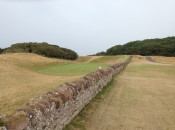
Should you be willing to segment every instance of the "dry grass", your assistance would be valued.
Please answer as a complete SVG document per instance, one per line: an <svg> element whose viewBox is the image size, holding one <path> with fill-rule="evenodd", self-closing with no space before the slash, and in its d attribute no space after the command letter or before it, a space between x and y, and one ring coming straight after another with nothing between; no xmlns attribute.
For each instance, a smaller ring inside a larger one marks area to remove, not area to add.
<svg viewBox="0 0 175 130"><path fill-rule="evenodd" d="M91 63L104 63L109 65L121 62L126 60L128 57L127 55L119 55L117 56L105 56L97 57L89 61Z"/></svg>
<svg viewBox="0 0 175 130"><path fill-rule="evenodd" d="M80 118L82 119L81 124L75 125L76 120L71 126L68 126L66 130L174 130L175 128L175 82L175 65L165 65L147 62L144 57L134 56L131 63L119 76L115 77L114 83L112 88L109 92L104 94L100 100L94 102L94 101L83 110L84 115L80 115L81 117L74 118L77 120Z"/></svg>
<svg viewBox="0 0 175 130"><path fill-rule="evenodd" d="M124 55L120 55L118 56L83 56L79 57L76 61L78 62L82 62L95 63L100 63L109 64L109 65L113 64L126 60L126 58L129 56Z"/></svg>
<svg viewBox="0 0 175 130"><path fill-rule="evenodd" d="M53 63L57 63L68 62L68 63L72 61L70 61L59 59L49 58L40 56L35 54L29 53L5 53L7 54L2 54L0 55L1 63L13 64L18 65L18 64L21 65L31 66L42 65Z"/></svg>
<svg viewBox="0 0 175 130"><path fill-rule="evenodd" d="M19 109L25 106L25 105L30 99L46 92L49 90L54 88L60 84L70 81L74 80L80 77L84 74L89 72L91 69L86 68L87 70L82 74L80 73L75 76L75 72L70 71L66 71L66 73L72 73L70 76L69 74L63 75L60 74L56 75L49 75L42 73L40 73L36 72L34 68L47 67L51 67L56 65L60 66L64 66L70 63L72 63L69 65L77 66L77 62L78 62L78 69L81 69L81 64L82 62L82 67L85 63L91 65L91 61L92 62L102 57L99 57L95 56L81 57L76 61L72 61L53 59L40 56L35 54L23 53L14 53L12 54L1 54L0 57L0 114L4 114L9 115L14 114L15 110ZM105 62L112 60L119 61L117 60L122 59L122 57L118 56L120 57L112 57L103 63L106 67ZM63 67L63 71L65 71L65 67ZM96 68L98 69L98 63ZM77 68L73 68L73 70L77 69ZM96 62L95 64L92 65L96 65Z"/></svg>
<svg viewBox="0 0 175 130"><path fill-rule="evenodd" d="M88 62L98 58L100 58L100 56L81 56L75 61L80 62Z"/></svg>
<svg viewBox="0 0 175 130"><path fill-rule="evenodd" d="M152 56L152 57L155 62L166 63L175 64L175 57L166 57L166 58L162 56Z"/></svg>
<svg viewBox="0 0 175 130"><path fill-rule="evenodd" d="M20 108L23 107L28 100L51 89L56 87L57 85L65 82L66 81L70 81L76 79L81 76L57 76L45 75L34 72L29 70L24 67L28 66L32 66L48 64L55 63L70 62L63 60L51 59L43 57L33 54L19 53L21 54L6 54L0 55L0 107L0 113L10 115L8 114L13 114L15 110Z"/></svg>
<svg viewBox="0 0 175 130"><path fill-rule="evenodd" d="M148 62L145 57L138 55L133 55L134 58L132 58L132 62L137 64L140 63L148 63Z"/></svg>

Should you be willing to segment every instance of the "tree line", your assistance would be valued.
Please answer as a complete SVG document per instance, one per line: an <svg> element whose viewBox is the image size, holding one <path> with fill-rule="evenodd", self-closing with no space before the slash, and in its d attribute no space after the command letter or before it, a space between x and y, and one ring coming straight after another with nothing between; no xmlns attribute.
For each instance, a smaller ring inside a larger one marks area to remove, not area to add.
<svg viewBox="0 0 175 130"><path fill-rule="evenodd" d="M117 45L110 48L105 52L102 52L96 54L98 55L144 55L142 56L148 55L153 56L151 55L160 56L175 56L175 37L166 37L168 38L158 39L148 39L140 41L135 41L129 42L123 45Z"/></svg>
<svg viewBox="0 0 175 130"><path fill-rule="evenodd" d="M65 48L60 47L56 45L51 45L45 42L41 43L34 42L30 42L28 43L18 43L14 44L7 48L3 49L0 48L0 53L18 53L22 52L29 53L33 53L47 57L54 58L58 58L62 59L73 60L77 59L78 56L76 52L72 50Z"/></svg>

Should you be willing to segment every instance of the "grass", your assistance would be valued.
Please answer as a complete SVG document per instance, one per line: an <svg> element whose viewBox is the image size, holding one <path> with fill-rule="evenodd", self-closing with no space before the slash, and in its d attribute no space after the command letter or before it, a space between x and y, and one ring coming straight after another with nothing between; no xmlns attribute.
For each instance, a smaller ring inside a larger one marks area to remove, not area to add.
<svg viewBox="0 0 175 130"><path fill-rule="evenodd" d="M135 64L137 65L133 65L130 67L130 71L128 72L135 72L134 75L138 75L138 74L140 75L141 74L146 77L154 78L160 75L161 76L165 77L163 78L169 78L167 77L171 78L169 77L174 76L175 72L175 68L174 65L168 65L152 64ZM169 75L165 75L166 72ZM145 71L140 71L140 70L144 70ZM159 73L159 75L156 74ZM154 73L151 72L156 72Z"/></svg>
<svg viewBox="0 0 175 130"><path fill-rule="evenodd" d="M0 62L1 60L0 67L0 91L0 113L2 114L9 115L13 114L16 110L22 107L24 107L28 100L32 99L32 98L58 86L58 85L63 83L67 81L71 81L76 79L80 77L82 75L76 76L57 76L45 75L34 72L28 69L28 66L35 66L51 64L56 63L64 63L64 60L61 60L51 59L43 57L33 54L28 54L22 53L24 54L6 54L0 55Z"/></svg>
<svg viewBox="0 0 175 130"><path fill-rule="evenodd" d="M76 61L70 61L57 59L53 59L40 56L35 54L21 53L14 53L12 54L1 54L0 57L0 110L0 114L6 115L10 115L15 113L17 109L24 107L27 102L31 99L52 89L63 83L75 80L92 71L95 71L99 66L106 67L109 65L105 62L101 63L89 63L92 61L100 57L84 57L82 61L81 57ZM116 57L111 58L113 61Z"/></svg>
<svg viewBox="0 0 175 130"><path fill-rule="evenodd" d="M165 63L174 64L175 64L175 57L166 57L166 58L162 56L154 56L152 57L155 62Z"/></svg>
<svg viewBox="0 0 175 130"><path fill-rule="evenodd" d="M119 56L105 56L97 58L89 62L94 63L99 63L112 64L116 64L114 63L118 62L122 61L120 62L124 61L129 57L125 55L121 55Z"/></svg>
<svg viewBox="0 0 175 130"><path fill-rule="evenodd" d="M63 76L71 76L80 75L84 75L90 72L96 71L99 67L105 68L112 64L125 60L126 60L127 56L114 56L100 57L94 56L96 57L90 56L92 57L88 56L87 58L83 57L81 57L76 61L81 61L79 62L66 63L58 64L60 63L55 64L51 64L32 68L33 70L42 74L54 75Z"/></svg>
<svg viewBox="0 0 175 130"><path fill-rule="evenodd" d="M101 97L94 100L84 108L82 112L67 126L65 130L121 130L125 129L130 130L164 130L174 130L175 128L175 92L175 64L160 64L148 62L144 57L138 56L134 56L131 63L127 67L125 71L115 77L114 76L114 81L108 91L101 96Z"/></svg>
<svg viewBox="0 0 175 130"><path fill-rule="evenodd" d="M102 91L97 94L87 106L86 104L86 107L78 114L79 115L75 117L63 130L86 130L85 125L86 120L88 119L90 114L93 114L93 110L96 109L97 105L98 107L99 102L102 102L104 97L105 97L105 94L110 91L112 87L114 84L115 80L112 80L107 86L102 89Z"/></svg>
<svg viewBox="0 0 175 130"><path fill-rule="evenodd" d="M116 80L112 80L112 81L107 84L109 85L107 85L94 97L90 103L86 105L80 113L62 130L86 130L86 123L89 119L90 121L91 115L93 115L96 109L98 109L99 104L103 102L105 97L107 96L110 91L112 91L112 86L113 88L116 83L117 83ZM95 63L97 60L97 62L102 61L102 62L106 61L106 63L109 63L109 60L114 58L112 57L108 56L110 57L101 57L96 60L95 59ZM124 61L125 60L127 59L127 56L122 56ZM114 56L117 58L119 58L119 56ZM122 60L121 58L120 60ZM120 73L122 73L121 71Z"/></svg>
<svg viewBox="0 0 175 130"><path fill-rule="evenodd" d="M67 63L65 64L61 64L51 65L40 67L35 68L36 71L40 73L52 75L67 76L83 75L88 73L91 72L92 72L98 69L100 65L102 68L106 68L108 65L100 63L71 63L67 64Z"/></svg>
<svg viewBox="0 0 175 130"><path fill-rule="evenodd" d="M88 62L97 58L99 58L99 56L79 56L81 57L77 57L79 58L75 61L80 62Z"/></svg>

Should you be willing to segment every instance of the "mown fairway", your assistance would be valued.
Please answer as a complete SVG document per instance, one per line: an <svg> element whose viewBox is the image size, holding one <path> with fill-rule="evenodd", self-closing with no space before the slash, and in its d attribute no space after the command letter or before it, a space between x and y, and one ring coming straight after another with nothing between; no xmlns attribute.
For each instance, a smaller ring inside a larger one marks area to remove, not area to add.
<svg viewBox="0 0 175 130"><path fill-rule="evenodd" d="M109 85L89 104L84 109L64 130L175 130L175 71L175 67L173 58L169 58L161 57L161 60L158 56L156 60L169 62L169 64L165 64L148 62L144 57L134 56L131 63L127 67L122 73L116 76L111 84ZM155 57L152 59L156 59Z"/></svg>
<svg viewBox="0 0 175 130"><path fill-rule="evenodd" d="M60 60L56 59L47 58L33 54L21 53L14 54L4 54L0 55L0 114L5 114L9 115L14 113L18 109L24 107L27 102L31 99L52 89L63 83L75 80L92 71L98 70L99 66L106 67L114 62L116 63L126 58L126 56L120 56L108 57L108 59L103 62L103 57L81 57L75 61Z"/></svg>
<svg viewBox="0 0 175 130"><path fill-rule="evenodd" d="M126 60L127 56L113 56L99 57L97 56L93 57L88 56L86 57L81 57L74 62L58 64L51 64L43 66L35 67L33 67L34 70L40 73L45 74L53 75L66 76L70 76L83 75L96 70L100 67L105 68L112 64L114 64L121 61Z"/></svg>

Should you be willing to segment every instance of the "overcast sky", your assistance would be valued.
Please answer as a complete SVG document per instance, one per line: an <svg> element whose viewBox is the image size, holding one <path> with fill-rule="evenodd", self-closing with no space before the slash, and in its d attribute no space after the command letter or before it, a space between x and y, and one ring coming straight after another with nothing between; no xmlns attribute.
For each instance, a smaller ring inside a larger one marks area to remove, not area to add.
<svg viewBox="0 0 175 130"><path fill-rule="evenodd" d="M92 54L96 53L100 51L105 51L109 48L117 44L123 44L130 41L146 39L151 38L161 38L169 36L175 36L175 0L0 0L0 47L2 48L10 46L12 44L19 42L46 42L75 50L80 55L85 55Z"/></svg>

